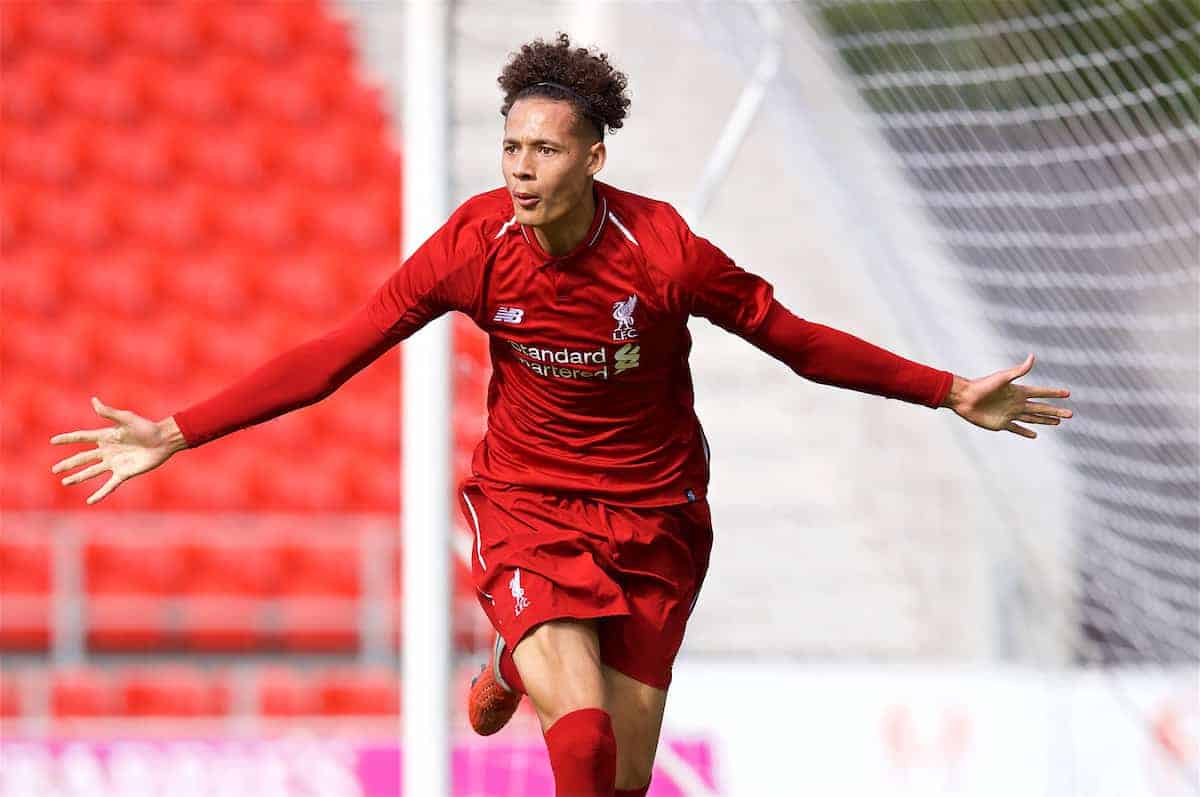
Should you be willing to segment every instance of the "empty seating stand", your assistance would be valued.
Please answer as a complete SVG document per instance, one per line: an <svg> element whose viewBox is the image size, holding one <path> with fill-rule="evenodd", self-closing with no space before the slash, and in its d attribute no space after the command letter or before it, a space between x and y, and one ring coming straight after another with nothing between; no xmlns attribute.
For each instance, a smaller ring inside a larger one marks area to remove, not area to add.
<svg viewBox="0 0 1200 797"><path fill-rule="evenodd" d="M362 645L363 555L355 519L335 524L334 532L309 534L307 517L380 517L391 527L393 561L399 502L399 356L390 352L323 402L178 456L167 467L126 484L93 508L83 501L105 478L63 488L49 467L77 449L47 445L57 432L103 425L87 401L91 395L155 419L212 394L276 354L322 333L358 308L399 264L400 161L380 89L362 78L347 26L317 0L257 3L180 1L157 3L0 3L0 167L0 258L3 264L0 406L7 421L0 458L0 651L48 649L54 641L55 545L52 527L28 531L20 518L49 511L78 533L77 565L86 643L91 651L273 651L353 652ZM488 349L477 331L461 318L456 323L454 470L464 476L481 432ZM484 633L466 572L455 577L458 643L475 644ZM94 684L82 676L62 686L66 706L101 711ZM248 530L229 519L260 515L302 519ZM392 637L398 642L399 595L387 588L375 598L391 603Z"/></svg>
<svg viewBox="0 0 1200 797"><path fill-rule="evenodd" d="M384 667L321 666L308 669L272 665L235 670L226 667L208 668L176 663L149 666L87 667L53 670L34 668L0 670L0 717L9 720L45 716L58 719L176 718L185 719L254 716L263 718L342 717L396 717L400 714L399 673Z"/></svg>

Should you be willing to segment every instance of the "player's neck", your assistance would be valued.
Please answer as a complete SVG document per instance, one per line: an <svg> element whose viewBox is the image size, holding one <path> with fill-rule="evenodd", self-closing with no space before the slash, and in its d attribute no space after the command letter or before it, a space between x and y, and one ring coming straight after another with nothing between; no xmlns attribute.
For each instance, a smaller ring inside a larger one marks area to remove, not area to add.
<svg viewBox="0 0 1200 797"><path fill-rule="evenodd" d="M590 183L583 199L568 215L551 224L534 228L534 233L543 250L553 258L568 253L580 243L591 227L595 214L594 184Z"/></svg>

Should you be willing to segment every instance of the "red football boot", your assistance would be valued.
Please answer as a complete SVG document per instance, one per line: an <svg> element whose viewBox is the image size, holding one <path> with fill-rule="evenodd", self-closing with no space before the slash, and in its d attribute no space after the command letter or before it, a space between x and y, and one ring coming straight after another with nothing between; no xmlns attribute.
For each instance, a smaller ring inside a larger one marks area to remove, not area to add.
<svg viewBox="0 0 1200 797"><path fill-rule="evenodd" d="M471 725L477 734L487 736L496 733L508 723L519 705L522 695L510 688L500 673L499 660L504 648L504 640L497 635L490 664L481 665L481 672L472 679L468 699L468 712Z"/></svg>

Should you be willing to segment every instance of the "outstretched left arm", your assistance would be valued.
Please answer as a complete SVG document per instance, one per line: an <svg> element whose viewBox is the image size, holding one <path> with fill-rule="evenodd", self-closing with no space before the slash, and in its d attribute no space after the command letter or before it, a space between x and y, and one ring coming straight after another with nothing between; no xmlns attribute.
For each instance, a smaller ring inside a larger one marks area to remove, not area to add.
<svg viewBox="0 0 1200 797"><path fill-rule="evenodd" d="M1014 380L1029 372L1034 362L1032 353L1021 365L976 379L968 379L909 360L843 331L796 317L775 299L759 327L743 336L757 347L788 365L798 374L813 381L934 407L950 407L961 417L980 427L996 431L1005 430L1029 438L1036 438L1036 433L1015 422L1056 425L1073 415L1071 410L1028 399L1043 397L1068 397L1067 388L1048 388L1013 384Z"/></svg>
<svg viewBox="0 0 1200 797"><path fill-rule="evenodd" d="M648 237L660 230L671 232L655 239L660 269L667 263L668 282L690 315L698 315L744 338L809 380L936 408L946 405L966 420L985 429L1010 432L1032 439L1038 435L1016 422L1056 425L1073 415L1071 410L1029 399L1041 397L1068 397L1068 389L1025 386L1012 383L1033 368L1032 353L1021 365L976 379L969 379L907 359L840 330L796 317L774 298L773 286L761 277L743 269L710 241L694 234L674 209L666 206L670 214L660 226L647 229Z"/></svg>

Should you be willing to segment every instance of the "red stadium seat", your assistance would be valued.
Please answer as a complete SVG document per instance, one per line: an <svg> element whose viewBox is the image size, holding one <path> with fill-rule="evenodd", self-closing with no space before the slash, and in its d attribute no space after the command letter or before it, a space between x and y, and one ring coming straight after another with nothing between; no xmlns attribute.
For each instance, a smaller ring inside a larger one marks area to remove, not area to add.
<svg viewBox="0 0 1200 797"><path fill-rule="evenodd" d="M180 326L175 319L148 318L138 319L127 317L112 325L112 333L106 339L100 358L100 365L104 373L121 373L123 378L145 385L150 384L166 387L180 382L189 374L188 365L182 354L189 340L189 330ZM138 391L139 397L145 395L145 387Z"/></svg>
<svg viewBox="0 0 1200 797"><path fill-rule="evenodd" d="M362 566L362 554L357 538L348 534L343 538L323 538L313 535L303 538L291 538L282 542L280 551L282 575L281 594L288 595L341 597L355 599L361 594L360 574Z"/></svg>
<svg viewBox="0 0 1200 797"><path fill-rule="evenodd" d="M10 518L6 520L0 535L0 593L48 593L52 585L52 538L34 529L22 528L21 523Z"/></svg>
<svg viewBox="0 0 1200 797"><path fill-rule="evenodd" d="M85 545L85 582L87 594L138 594L155 595L178 594L185 564L182 550L176 540L145 529L132 529L128 531L105 529L91 534Z"/></svg>
<svg viewBox="0 0 1200 797"><path fill-rule="evenodd" d="M95 371L98 356L99 334L104 325L102 319L87 312L82 312L76 315L63 318L57 328L48 325L26 324L6 325L4 344L6 368L43 379L49 378L60 383L79 382Z"/></svg>
<svg viewBox="0 0 1200 797"><path fill-rule="evenodd" d="M218 376L213 382L213 387L222 386L247 374L283 351L270 336L271 322L259 316L251 315L227 324L210 325L193 330L190 348L198 360L192 366L216 368Z"/></svg>
<svg viewBox="0 0 1200 797"><path fill-rule="evenodd" d="M20 685L15 673L11 671L0 671L0 718L18 717L22 712Z"/></svg>
<svg viewBox="0 0 1200 797"><path fill-rule="evenodd" d="M104 184L89 184L78 187L59 187L41 192L36 205L31 209L30 220L31 232L48 241L72 246L82 251L103 249L114 242L118 234L117 215L120 204L118 192L111 186Z"/></svg>
<svg viewBox="0 0 1200 797"><path fill-rule="evenodd" d="M359 643L358 631L360 615L359 603L353 599L330 597L312 597L296 595L284 597L278 604L278 622L274 629L276 644L286 650L296 652L350 653L357 651Z"/></svg>
<svg viewBox="0 0 1200 797"><path fill-rule="evenodd" d="M258 533L238 529L225 532L196 527L183 547L186 566L181 590L188 595L218 594L262 599L278 591L280 577L286 572L280 559L278 548L261 539Z"/></svg>
<svg viewBox="0 0 1200 797"><path fill-rule="evenodd" d="M383 160L382 145L378 136L367 135L353 124L326 124L309 129L291 137L285 163L295 176L319 189L350 186L371 175L376 160Z"/></svg>
<svg viewBox="0 0 1200 797"><path fill-rule="evenodd" d="M3 165L6 173L5 183L11 180L27 181L39 184L70 185L79 183L86 173L85 146L91 127L71 119L28 128L11 126L4 129Z"/></svg>
<svg viewBox="0 0 1200 797"><path fill-rule="evenodd" d="M3 288L4 310L6 314L14 313L34 318L56 316L63 306L67 280L66 258L61 252L47 248L37 249L30 247L20 252L5 252L6 267ZM35 324L6 325L5 340L17 325L27 329ZM6 359L5 364L11 368L11 362Z"/></svg>
<svg viewBox="0 0 1200 797"><path fill-rule="evenodd" d="M105 68L76 69L57 82L57 93L66 109L81 119L112 124L134 124L145 117L147 99L140 80L144 75L130 71L126 63L115 61L112 66Z"/></svg>
<svg viewBox="0 0 1200 797"><path fill-rule="evenodd" d="M162 280L162 298L175 307L185 307L203 318L190 319L197 329L216 327L231 319L243 318L251 311L254 292L254 272L249 258L236 249L229 247L211 247L201 252L184 254L171 264L169 278ZM207 323L204 317L214 319L217 323Z"/></svg>
<svg viewBox="0 0 1200 797"><path fill-rule="evenodd" d="M358 457L356 452L338 447L334 449L318 448L312 450L300 459L290 458L285 467L264 467L261 473L263 491L271 508L304 511L343 511L347 509L349 497L344 475ZM321 578L322 583L328 583L327 579Z"/></svg>
<svg viewBox="0 0 1200 797"><path fill-rule="evenodd" d="M220 205L224 200L201 186L184 184L166 186L153 193L141 192L139 196L125 199L122 206L122 219L126 229L146 245L177 251L201 247L211 238L219 222Z"/></svg>
<svg viewBox="0 0 1200 797"><path fill-rule="evenodd" d="M71 275L68 287L73 305L88 308L86 312L95 319L95 325L105 330L107 339L114 333L123 333L123 324L113 324L114 318L133 318L157 320L161 323L170 321L172 316L163 317L157 310L156 297L161 293L160 286L165 277L161 275L162 261L142 246L118 246L103 252L87 255L76 254L64 259L63 266Z"/></svg>
<svg viewBox="0 0 1200 797"><path fill-rule="evenodd" d="M161 666L151 669L137 670L122 674L120 689L124 700L124 714L128 716L165 717L222 716L229 714L231 699L229 688L222 676L214 676L197 669L180 666Z"/></svg>
<svg viewBox="0 0 1200 797"><path fill-rule="evenodd" d="M44 651L50 647L52 632L52 601L49 595L32 593L10 592L0 592L0 651Z"/></svg>
<svg viewBox="0 0 1200 797"><path fill-rule="evenodd" d="M5 67L5 79L0 85L0 108L6 121L11 124L15 122L21 125L43 125L52 118L57 105L56 86L61 68L59 60L44 52L33 51L26 54L11 67Z"/></svg>
<svg viewBox="0 0 1200 797"><path fill-rule="evenodd" d="M400 712L400 699L399 676L395 671L387 669L338 669L322 673L317 680L321 714L332 716L398 716Z"/></svg>
<svg viewBox="0 0 1200 797"><path fill-rule="evenodd" d="M33 9L32 4L10 3L0 3L0 60L7 70L12 64L29 57L30 51L36 49L31 47L32 42L29 30Z"/></svg>
<svg viewBox="0 0 1200 797"><path fill-rule="evenodd" d="M335 249L347 249L353 253L366 252L381 253L392 250L398 237L399 201L399 186L393 183L373 182L359 185L347 192L326 194L322 203L323 211L317 220L319 232L328 246Z"/></svg>
<svg viewBox="0 0 1200 797"><path fill-rule="evenodd" d="M332 326L333 319L338 317L346 302L341 292L342 284L337 277L337 270L344 259L328 252L319 251L290 258L278 268L264 270L259 276L257 283L261 297L277 306L289 305L298 312L318 319L323 327Z"/></svg>
<svg viewBox="0 0 1200 797"><path fill-rule="evenodd" d="M182 645L189 650L199 652L249 652L267 648L271 640L264 618L267 614L265 601L259 599L233 596L217 593L190 594L178 600L178 626Z"/></svg>
<svg viewBox="0 0 1200 797"><path fill-rule="evenodd" d="M252 4L231 4L212 16L212 27L217 42L221 47L264 61L277 61L292 56L298 37L287 12L287 3L256 3Z"/></svg>
<svg viewBox="0 0 1200 797"><path fill-rule="evenodd" d="M188 464L188 468L168 479L154 483L159 504L197 511L243 511L261 506L262 502L255 478L262 455L246 449L213 448L198 451ZM197 401L206 396L196 395ZM181 406L186 406L188 402L181 402Z"/></svg>
<svg viewBox="0 0 1200 797"><path fill-rule="evenodd" d="M173 182L179 178L181 128L170 122L156 118L136 127L102 127L95 130L95 136L89 143L90 162L96 173L110 179L147 187L162 186Z"/></svg>
<svg viewBox="0 0 1200 797"><path fill-rule="evenodd" d="M319 713L320 702L310 679L294 669L278 667L266 667L258 671L256 682L257 710L259 715L266 717L285 717L312 716Z"/></svg>
<svg viewBox="0 0 1200 797"><path fill-rule="evenodd" d="M302 243L308 236L308 223L304 211L305 199L296 192L285 189L278 189L273 191L231 192L223 206L223 233L241 246L261 251L287 250Z"/></svg>
<svg viewBox="0 0 1200 797"><path fill-rule="evenodd" d="M29 15L29 35L37 45L80 59L99 60L115 46L115 12L120 7L102 3L55 3L45 5L35 14Z"/></svg>
<svg viewBox="0 0 1200 797"><path fill-rule="evenodd" d="M270 127L255 120L223 126L216 130L197 130L186 141L187 165L193 177L208 184L257 193L264 183L272 180L275 167Z"/></svg>
<svg viewBox="0 0 1200 797"><path fill-rule="evenodd" d="M18 521L8 520L0 537L0 650L46 650L50 645L51 625L52 551L50 537L29 529L22 529Z"/></svg>
<svg viewBox="0 0 1200 797"><path fill-rule="evenodd" d="M86 643L90 651L143 652L180 647L180 636L175 631L175 614L173 605L161 597L144 594L127 593L89 595L86 605Z"/></svg>
<svg viewBox="0 0 1200 797"><path fill-rule="evenodd" d="M210 16L220 14L220 10L208 11L215 4L201 3L171 3L167 4L145 3L117 16L117 24L127 46L140 51L179 61L192 61L212 43Z"/></svg>
<svg viewBox="0 0 1200 797"><path fill-rule="evenodd" d="M110 679L103 671L90 669L54 670L51 675L50 706L52 715L56 717L102 717L112 715L119 709L118 696L112 691Z"/></svg>
<svg viewBox="0 0 1200 797"><path fill-rule="evenodd" d="M162 64L147 83L151 101L157 110L180 121L196 124L225 124L234 119L241 105L241 99L238 87L243 81L253 81L253 74L248 74L249 64L241 56L213 50L201 59L183 64Z"/></svg>
<svg viewBox="0 0 1200 797"><path fill-rule="evenodd" d="M345 83L348 75L331 59L293 65L289 64L262 69L245 86L245 100L254 112L273 121L302 126L317 124L329 114L337 100L337 87Z"/></svg>

